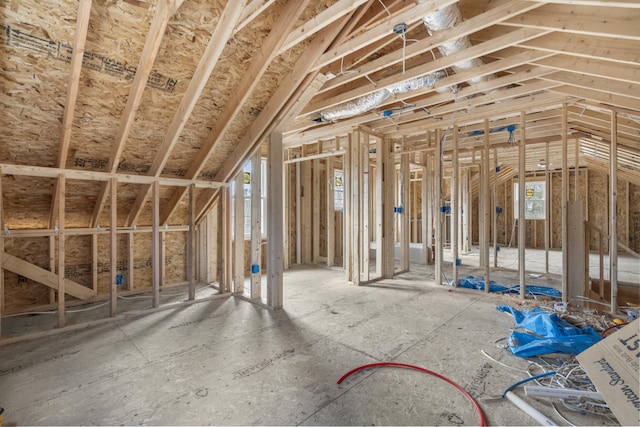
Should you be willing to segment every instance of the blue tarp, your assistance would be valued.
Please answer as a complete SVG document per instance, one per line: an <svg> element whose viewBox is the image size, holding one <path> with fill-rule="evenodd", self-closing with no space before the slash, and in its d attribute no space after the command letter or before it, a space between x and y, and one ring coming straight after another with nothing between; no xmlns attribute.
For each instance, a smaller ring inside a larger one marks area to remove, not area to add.
<svg viewBox="0 0 640 427"><path fill-rule="evenodd" d="M553 298L562 298L562 292L552 287L525 284L525 295L546 296ZM458 287L480 290L484 290L484 277L475 277L470 275L463 278L458 279ZM506 286L497 284L492 280L490 280L489 289L490 292L520 294L520 285L510 286ZM453 281L449 284L453 287Z"/></svg>
<svg viewBox="0 0 640 427"><path fill-rule="evenodd" d="M512 314L517 326L528 331L530 333L513 331L508 338L508 345L514 355L522 357L527 357L550 353L556 353L579 354L600 340L600 336L594 329L589 326L580 329L558 317L557 313L552 313L539 308L521 311L507 305L497 306L497 310Z"/></svg>

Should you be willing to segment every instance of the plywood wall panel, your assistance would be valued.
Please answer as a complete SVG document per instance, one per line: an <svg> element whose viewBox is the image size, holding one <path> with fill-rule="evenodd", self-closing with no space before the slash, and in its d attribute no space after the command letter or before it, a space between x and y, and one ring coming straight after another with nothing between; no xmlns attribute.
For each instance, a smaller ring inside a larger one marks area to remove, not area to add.
<svg viewBox="0 0 640 427"><path fill-rule="evenodd" d="M45 304L49 303L50 288L27 278L5 270L4 274L5 280L5 308L8 313L21 311L31 306ZM31 237L29 238L6 238L4 242L6 252L19 258L45 269L49 269L49 237Z"/></svg>

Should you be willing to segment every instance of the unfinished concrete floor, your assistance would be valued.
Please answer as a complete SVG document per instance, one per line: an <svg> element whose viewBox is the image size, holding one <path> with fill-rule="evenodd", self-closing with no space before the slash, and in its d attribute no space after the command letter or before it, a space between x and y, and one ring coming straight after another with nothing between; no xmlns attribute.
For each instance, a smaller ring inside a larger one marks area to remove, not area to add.
<svg viewBox="0 0 640 427"><path fill-rule="evenodd" d="M368 286L345 285L342 270L298 266L285 273L285 308L274 312L238 298L226 297L30 341L0 346L0 406L5 408L4 425L459 425L478 425L479 419L469 402L449 384L420 372L391 368L362 371L338 386L336 382L346 371L366 363L389 361L416 364L451 378L479 399L490 425L536 425L535 421L505 400L481 400L499 394L508 386L527 375L501 366L481 354L481 349L511 367L524 368L527 363L495 344L513 328L512 318L495 310L496 304L517 304L519 299L433 285L433 266L412 265L412 271ZM576 425L601 425L611 421L569 412L566 416ZM565 424L545 401L527 400L561 425ZM475 274L473 269L463 267L461 274Z"/></svg>

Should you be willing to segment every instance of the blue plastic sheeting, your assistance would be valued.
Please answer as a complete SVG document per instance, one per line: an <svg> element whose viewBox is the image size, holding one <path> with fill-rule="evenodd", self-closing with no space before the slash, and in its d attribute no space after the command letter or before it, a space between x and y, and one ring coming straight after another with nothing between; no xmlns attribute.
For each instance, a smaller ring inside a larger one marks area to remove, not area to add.
<svg viewBox="0 0 640 427"><path fill-rule="evenodd" d="M527 285L525 287L525 294L537 296L547 296L553 298L562 298L562 293L558 290L550 287L535 285ZM484 290L484 278L480 277L475 277L470 275L463 278L458 279L458 287L479 290ZM492 280L490 280L489 289L490 292L520 294L520 285L510 286L512 287L497 284ZM450 286L453 286L453 281L451 281Z"/></svg>
<svg viewBox="0 0 640 427"><path fill-rule="evenodd" d="M521 357L527 357L550 353L578 354L600 341L600 336L594 329L589 326L580 329L559 318L556 313L547 312L539 308L521 311L507 305L497 306L497 310L512 314L517 326L531 333L515 331L511 333L508 339L508 345L514 355Z"/></svg>

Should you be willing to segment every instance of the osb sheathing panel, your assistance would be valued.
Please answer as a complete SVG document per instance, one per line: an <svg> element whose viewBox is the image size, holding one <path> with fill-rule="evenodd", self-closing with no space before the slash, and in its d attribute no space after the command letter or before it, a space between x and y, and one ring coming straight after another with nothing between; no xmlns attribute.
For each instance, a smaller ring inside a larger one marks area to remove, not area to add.
<svg viewBox="0 0 640 427"><path fill-rule="evenodd" d="M77 2L63 0L54 7L48 2L40 2L33 0L4 2L0 8L0 62L2 70L0 74L2 105L0 124L3 130L3 137L0 141L0 162L46 166L54 166L58 152L60 137L60 120L62 116L69 68L68 62L56 58L70 56L67 49L61 49L56 45L49 45L46 41L63 41L71 45L75 28L75 16L77 9Z"/></svg>
<svg viewBox="0 0 640 427"><path fill-rule="evenodd" d="M164 232L165 248L165 268L164 285L183 282L187 280L186 263L186 252L187 232Z"/></svg>
<svg viewBox="0 0 640 427"><path fill-rule="evenodd" d="M53 190L55 180L50 178L44 178L21 176L3 176L2 183L4 215L4 224L11 230L19 229L48 228L48 224L51 205L51 197Z"/></svg>
<svg viewBox="0 0 640 427"><path fill-rule="evenodd" d="M67 236L65 242L65 277L75 282L88 287L92 287L92 235L74 235L72 236ZM99 273L104 266L99 263L98 269ZM108 258L106 261L108 266L109 261ZM57 256L57 245L56 247L56 258Z"/></svg>
<svg viewBox="0 0 640 427"><path fill-rule="evenodd" d="M229 40L188 121L183 132L167 162L166 169L173 171L186 171L202 144L210 134L215 124L220 128L223 124L217 122L219 115L227 106L227 101L239 83L243 75L258 52L262 43L267 36L282 8L282 1L271 6L257 19L253 21ZM227 153L232 150L227 139L231 139L235 142L241 137L236 130L227 132L224 136L225 140L218 143L215 148L209 162L217 160L218 165L223 161ZM202 2L200 8L193 9L191 15L194 20L210 15L207 2ZM239 114L234 122L241 122L243 126L250 124L255 117L251 116L251 121ZM203 172L211 175L216 171L208 164L204 167ZM209 36L204 36L204 43L209 43ZM209 25L208 31L212 32L216 27ZM255 90L261 90L260 82Z"/></svg>
<svg viewBox="0 0 640 427"><path fill-rule="evenodd" d="M616 206L617 210L617 239L624 244L628 244L628 229L627 227L629 218L628 213L629 208L628 191L628 182L618 179L617 186L617 202Z"/></svg>
<svg viewBox="0 0 640 427"><path fill-rule="evenodd" d="M9 312L15 311L35 305L45 304L49 303L50 288L12 272L5 270L4 275L5 281L4 285L5 309ZM4 242L6 252L19 258L45 269L49 269L50 265L49 248L49 237L32 237L30 238L7 238Z"/></svg>
<svg viewBox="0 0 640 427"><path fill-rule="evenodd" d="M70 228L76 228L89 227L91 218L90 212L86 212L95 205L101 182L93 181L67 180L65 182L65 227ZM108 219L107 222L102 222L102 225L109 225ZM48 201L51 202L51 196Z"/></svg>
<svg viewBox="0 0 640 427"><path fill-rule="evenodd" d="M588 176L589 202L589 222L604 232L608 233L609 226L608 222L609 218L608 212L609 208L608 183L608 176L595 170L589 170ZM590 249L598 249L598 236L596 232L590 232ZM609 247L605 240L605 248Z"/></svg>
<svg viewBox="0 0 640 427"><path fill-rule="evenodd" d="M98 295L108 295L110 287L111 279L110 241L110 237L109 233L100 233L98 237L97 247L98 251L98 284L97 291ZM126 274L128 254L128 244L126 235L119 233L117 236L117 255L116 270L117 274ZM134 276L137 281L137 270ZM143 254L135 253L137 257Z"/></svg>

